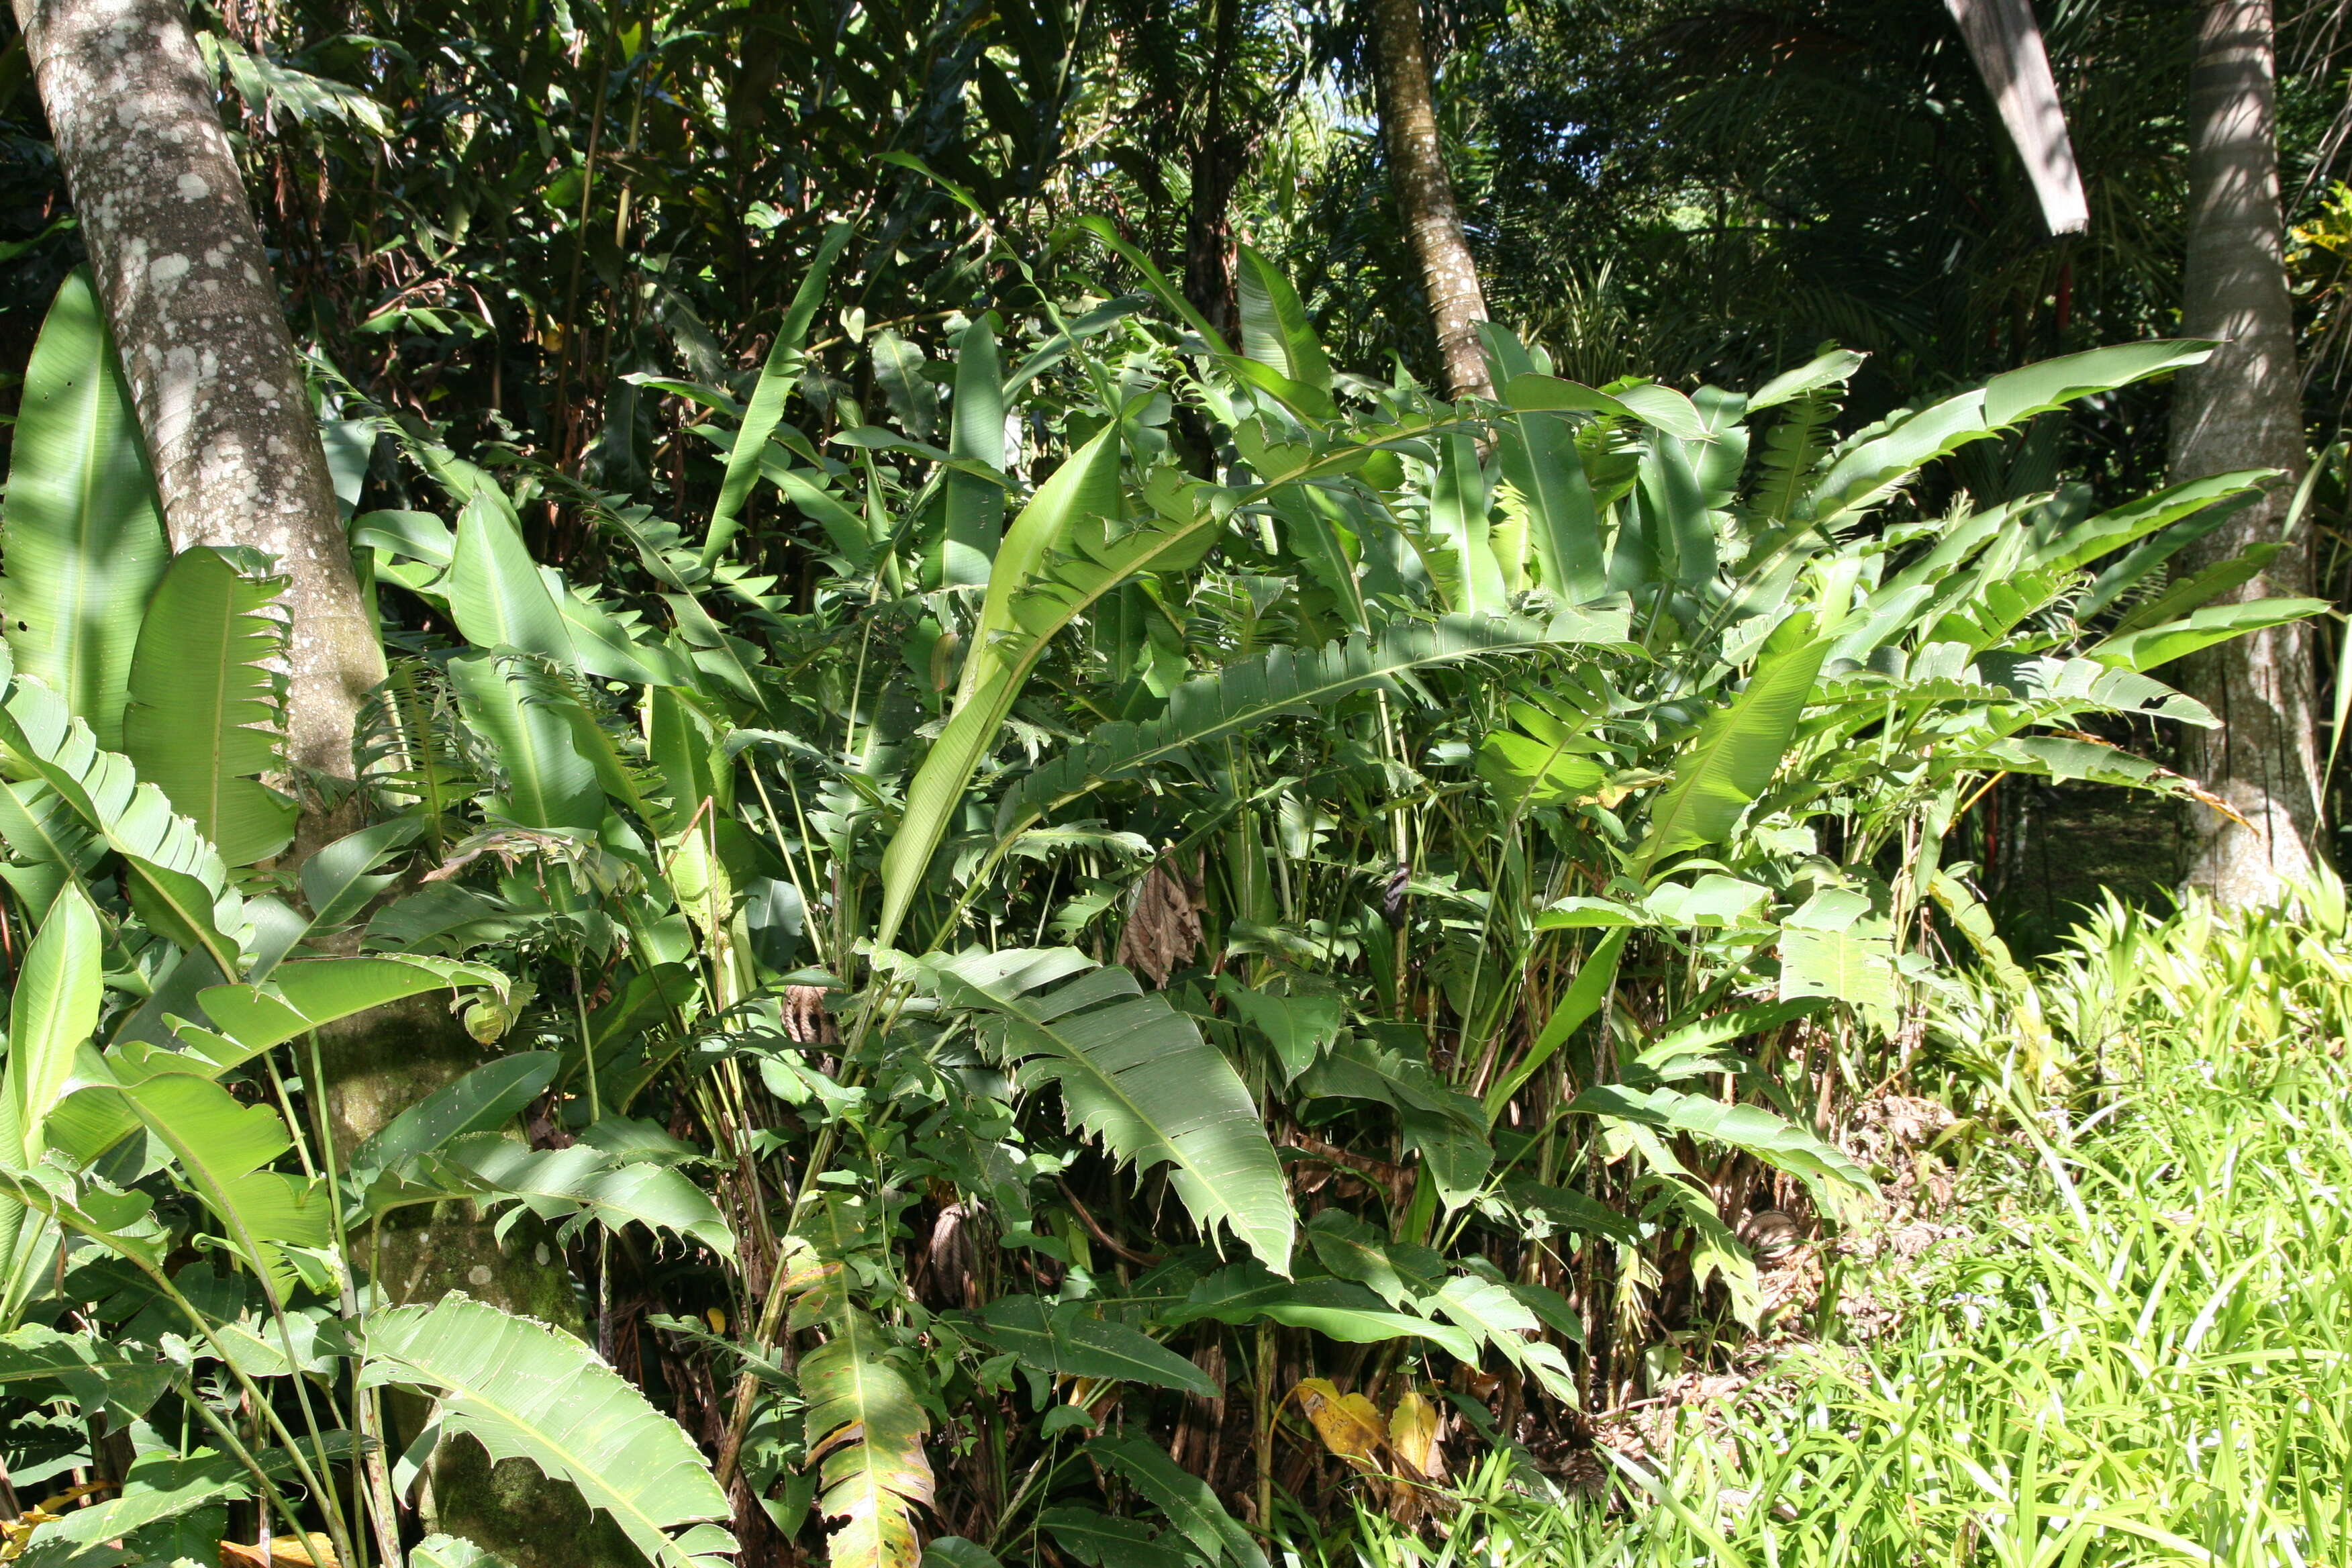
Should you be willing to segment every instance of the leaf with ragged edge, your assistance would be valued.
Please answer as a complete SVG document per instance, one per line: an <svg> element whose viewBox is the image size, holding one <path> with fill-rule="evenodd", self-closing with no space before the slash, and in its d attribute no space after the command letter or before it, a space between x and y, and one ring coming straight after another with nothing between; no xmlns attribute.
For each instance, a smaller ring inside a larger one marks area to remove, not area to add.
<svg viewBox="0 0 2352 1568"><path fill-rule="evenodd" d="M2086 650L2090 658L2120 668L2143 672L2235 637L2316 615L2332 607L2327 601L2315 598L2275 598L2200 607L2183 618L2114 636Z"/></svg>
<svg viewBox="0 0 2352 1568"><path fill-rule="evenodd" d="M724 1258L734 1258L735 1240L709 1195L687 1175L670 1165L621 1163L600 1149L583 1143L544 1152L491 1131L475 1131L454 1138L436 1152L415 1156L393 1166L368 1189L365 1210L372 1215L448 1197L468 1197L490 1212L514 1203L545 1219L595 1224L617 1230L634 1223L698 1240Z"/></svg>
<svg viewBox="0 0 2352 1568"><path fill-rule="evenodd" d="M65 1335L45 1325L29 1322L0 1337L0 1386L57 1384L90 1416L101 1414L120 1430L143 1416L177 1376L177 1368L149 1348L117 1338L102 1338L93 1333Z"/></svg>
<svg viewBox="0 0 2352 1568"><path fill-rule="evenodd" d="M512 1568L508 1560L488 1552L470 1542L443 1534L428 1535L408 1552L409 1568Z"/></svg>
<svg viewBox="0 0 2352 1568"><path fill-rule="evenodd" d="M1085 1450L1121 1474L1167 1517L1171 1524L1208 1563L1226 1562L1234 1568L1268 1568L1265 1555L1240 1523L1230 1515L1206 1481L1181 1469L1165 1450L1144 1439L1101 1437L1087 1443Z"/></svg>
<svg viewBox="0 0 2352 1568"><path fill-rule="evenodd" d="M1184 1302L1163 1312L1163 1319L1172 1326L1205 1320L1240 1325L1265 1320L1287 1326L1309 1329L1346 1343L1377 1343L1411 1336L1424 1339L1467 1363L1476 1360L1476 1342L1460 1327L1387 1309L1380 1297L1365 1286L1337 1279L1282 1279L1255 1263L1245 1262L1221 1269L1198 1282Z"/></svg>
<svg viewBox="0 0 2352 1568"><path fill-rule="evenodd" d="M1799 1177L1825 1206L1833 1206L1851 1195L1874 1194L1876 1189L1867 1173L1844 1152L1817 1136L1759 1107L1723 1102L1662 1086L1638 1090L1622 1083L1588 1087L1570 1106L1571 1111L1615 1118L1656 1129L1693 1134L1748 1152L1772 1167Z"/></svg>
<svg viewBox="0 0 2352 1568"><path fill-rule="evenodd" d="M523 1109L549 1085L562 1062L560 1052L540 1051L506 1056L474 1068L406 1109L352 1152L348 1165L354 1173L381 1170L435 1150L466 1134L497 1129Z"/></svg>
<svg viewBox="0 0 2352 1568"><path fill-rule="evenodd" d="M1551 1394L1567 1402L1579 1396L1574 1382L1558 1349L1536 1338L1543 1326L1537 1314L1505 1284L1465 1273L1449 1279L1427 1305L1497 1351L1516 1368L1533 1374Z"/></svg>
<svg viewBox="0 0 2352 1568"><path fill-rule="evenodd" d="M827 1542L827 1559L834 1568L914 1568L920 1559L912 1510L931 1502L935 1482L922 1447L929 1420L904 1373L886 1355L887 1343L877 1322L861 1309L845 1304L826 1317L829 1338L799 1363L811 1459L820 1465L820 1510L827 1519L841 1521Z"/></svg>
<svg viewBox="0 0 2352 1568"><path fill-rule="evenodd" d="M1145 994L1125 968L1099 967L1079 952L1061 950L1011 950L929 963L943 1003L989 1013L1001 1021L1002 1050L1025 1089L1059 1085L1070 1123L1099 1137L1113 1156L1144 1173L1163 1166L1186 1209L1205 1233L1223 1224L1276 1270L1287 1269L1296 1221L1280 1164L1247 1089L1227 1059L1158 993Z"/></svg>
<svg viewBox="0 0 2352 1568"><path fill-rule="evenodd" d="M186 1073L166 1072L121 1086L119 1091L152 1136L173 1151L173 1174L202 1198L236 1254L281 1301L298 1280L285 1248L320 1249L331 1244L329 1200L317 1181L291 1176L266 1168L293 1145L279 1110L269 1105L243 1106L217 1083Z"/></svg>
<svg viewBox="0 0 2352 1568"><path fill-rule="evenodd" d="M1082 1302L1046 1304L1032 1294L1004 1297L981 1310L974 1336L1018 1356L1023 1364L1045 1374L1117 1380L1179 1389L1204 1399L1217 1397L1222 1386L1192 1363L1123 1323L1090 1315Z"/></svg>
<svg viewBox="0 0 2352 1568"><path fill-rule="evenodd" d="M103 1545L215 1502L247 1499L254 1493L251 1475L238 1460L206 1447L184 1457L165 1449L139 1456L126 1473L119 1494L38 1526L19 1561L29 1568L85 1568L124 1562L121 1552L108 1552Z"/></svg>
<svg viewBox="0 0 2352 1568"><path fill-rule="evenodd" d="M77 268L59 287L26 368L18 415L13 431L0 552L5 557L5 640L16 668L58 692L68 710L89 722L102 745L119 747L131 659L146 603L171 556L129 391L87 270Z"/></svg>
<svg viewBox="0 0 2352 1568"><path fill-rule="evenodd" d="M1831 645L1829 638L1818 637L1767 656L1743 692L1728 705L1712 710L1677 760L1673 782L1652 806L1649 830L1637 852L1639 865L1646 870L1664 857L1719 841L1728 835L1742 811L1769 784L1790 742Z"/></svg>
<svg viewBox="0 0 2352 1568"><path fill-rule="evenodd" d="M593 764L580 751L563 705L564 690L551 670L533 660L510 655L488 654L451 660L447 670L467 722L489 743L506 786L490 805L491 812L519 826L594 832L604 815L604 795Z"/></svg>
<svg viewBox="0 0 2352 1568"><path fill-rule="evenodd" d="M157 932L184 950L202 949L226 974L243 971L244 901L231 885L220 855L152 784L142 783L129 759L100 747L89 726L68 712L61 700L37 680L18 678L0 708L0 751L17 777L37 776L127 864L126 886L135 908Z"/></svg>
<svg viewBox="0 0 2352 1568"><path fill-rule="evenodd" d="M1496 728L1480 745L1475 765L1503 810L1513 818L1532 808L1571 801L1598 790L1609 768L1594 757L1605 750L1588 734L1595 721L1563 701L1549 700L1541 693L1512 700L1507 709L1515 728Z"/></svg>
<svg viewBox="0 0 2352 1568"><path fill-rule="evenodd" d="M0 1157L21 1170L38 1161L47 1143L44 1123L72 1074L76 1053L95 1030L103 997L102 973L104 938L96 911L77 883L67 882L44 919L23 961L10 1001L8 1054L5 1071L6 1109L13 1144Z"/></svg>
<svg viewBox="0 0 2352 1568"><path fill-rule="evenodd" d="M291 799L260 782L257 775L282 770L284 679L270 667L285 656L286 625L268 612L287 581L268 574L258 553L198 546L177 555L157 587L142 624L129 678L130 707L122 721L123 749L142 779L153 783L234 867L248 865L283 850L292 837L297 807Z"/></svg>
<svg viewBox="0 0 2352 1568"><path fill-rule="evenodd" d="M687 1435L583 1342L454 1291L434 1305L394 1308L366 1318L359 1387L411 1386L438 1396L445 1435L476 1436L495 1460L519 1457L577 1489L585 1503L607 1515L659 1568L724 1568L736 1545L730 1533L710 1522L729 1518L730 1510L702 1456Z"/></svg>

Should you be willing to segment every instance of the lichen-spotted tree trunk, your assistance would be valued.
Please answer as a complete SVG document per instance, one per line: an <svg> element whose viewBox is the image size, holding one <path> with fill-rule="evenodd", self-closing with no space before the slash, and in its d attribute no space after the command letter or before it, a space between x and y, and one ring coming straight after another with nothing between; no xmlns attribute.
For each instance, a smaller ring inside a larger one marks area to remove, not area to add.
<svg viewBox="0 0 2352 1568"><path fill-rule="evenodd" d="M1407 238L1422 274L1449 393L1455 396L1492 395L1491 381L1475 328L1487 316L1483 289L1465 237L1439 135L1433 84L1419 0L1372 0L1372 44L1382 130L1390 179Z"/></svg>
<svg viewBox="0 0 2352 1568"><path fill-rule="evenodd" d="M2172 417L2171 468L2176 481L2255 466L2284 469L2290 478L2185 553L2189 572L2281 536L2293 479L2305 462L2302 404L2291 300L2283 263L2283 226L2273 112L2275 44L2271 0L2210 0L2202 7L2191 83L2189 198L2182 335L2221 341L2214 355L2179 376ZM2184 686L2224 721L2217 731L2190 731L2189 768L2250 825L2203 813L2190 880L2231 907L2271 902L2321 854L2312 639L2300 621L2225 643L2191 659ZM2302 528L2263 572L2228 599L2307 594L2311 576L2309 530Z"/></svg>
<svg viewBox="0 0 2352 1568"><path fill-rule="evenodd" d="M289 580L289 760L307 774L351 779L356 712L383 673L383 655L359 592L296 353L241 179L180 0L13 0L151 459L173 549L205 543L267 551ZM442 1213L384 1237L383 1281L396 1300L431 1300L453 1289L580 1329L580 1315L563 1266L532 1240L502 1253L484 1222L469 1211ZM344 1152L417 1099L478 1060L478 1049L442 1008L389 1008L337 1030L329 1044L331 1114ZM435 1498L446 1526L529 1565L599 1561L578 1500L515 1460L493 1472L470 1439L436 1459ZM351 826L308 791L297 854Z"/></svg>

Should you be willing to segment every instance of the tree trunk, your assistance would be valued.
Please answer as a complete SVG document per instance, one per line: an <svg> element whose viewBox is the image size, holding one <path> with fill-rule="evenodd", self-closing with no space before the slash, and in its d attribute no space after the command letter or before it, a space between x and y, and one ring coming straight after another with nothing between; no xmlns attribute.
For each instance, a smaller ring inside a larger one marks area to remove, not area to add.
<svg viewBox="0 0 2352 1568"><path fill-rule="evenodd" d="M1191 188L1186 224L1184 287L1187 300L1221 335L1233 341L1238 319L1234 239L1230 218L1231 202L1247 155L1244 138L1233 128L1228 80L1233 72L1244 0L1214 0L1204 127L1192 155Z"/></svg>
<svg viewBox="0 0 2352 1568"><path fill-rule="evenodd" d="M2275 44L2270 0L2209 0L2202 8L2191 86L2189 194L2183 335L2221 341L2212 358L2179 376L2172 417L2171 467L2176 482L2241 468L2278 468L2289 477L2188 552L2188 572L2280 537L2292 481L2304 466L2302 405L2291 302L2283 263L2283 226L2273 117ZM2203 813L2189 880L2231 908L2274 902L2290 881L2307 873L2321 852L2312 639L2299 623L2231 641L2191 658L2184 686L2224 721L2220 731L2189 732L2188 768L2252 826ZM2257 577L2223 601L2308 593L2312 572L2308 530L2302 530Z"/></svg>
<svg viewBox="0 0 2352 1568"><path fill-rule="evenodd" d="M1486 319L1486 308L1475 267L1466 243L1442 153L1419 0L1374 0L1373 50L1389 174L1408 239L1423 275L1448 390L1452 395L1492 395L1493 388L1475 324Z"/></svg>
<svg viewBox="0 0 2352 1568"><path fill-rule="evenodd" d="M15 8L148 448L173 547L233 544L266 551L289 578L289 760L307 773L350 781L358 705L384 675L383 654L359 591L300 366L234 156L179 0L15 0ZM479 1048L436 1002L415 1002L326 1030L329 1111L342 1152L481 1058ZM459 1287L511 1310L537 1312L577 1332L582 1321L563 1264L531 1235L503 1253L478 1214L446 1205L428 1224L387 1228L382 1246L385 1289L395 1300L429 1300ZM446 1525L524 1564L635 1562L625 1547L609 1552L572 1489L543 1479L519 1459L495 1468L470 1440L436 1453L432 1489ZM353 824L307 789L296 852L312 849Z"/></svg>

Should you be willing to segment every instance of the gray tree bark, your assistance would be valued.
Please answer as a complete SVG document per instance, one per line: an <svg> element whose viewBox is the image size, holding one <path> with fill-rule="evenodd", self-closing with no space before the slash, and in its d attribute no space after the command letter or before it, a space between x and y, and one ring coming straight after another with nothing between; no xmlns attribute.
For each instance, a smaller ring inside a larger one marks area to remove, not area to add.
<svg viewBox="0 0 2352 1568"><path fill-rule="evenodd" d="M382 651L359 590L300 368L263 244L180 0L13 0L149 452L173 548L232 544L268 552L289 580L289 760L311 773L349 781L359 703L385 675ZM593 1522L575 1493L516 1459L495 1467L470 1438L436 1451L430 1494L442 1525L530 1568L637 1562L617 1532ZM456 1288L580 1332L583 1321L563 1265L532 1231L507 1250L471 1205L443 1205L426 1223L390 1226L382 1240L385 1291L396 1300L431 1300ZM329 1031L329 1114L343 1154L401 1110L480 1059L478 1048L437 1003L417 1002L344 1023ZM306 800L295 853L308 852L351 826L312 794Z"/></svg>
<svg viewBox="0 0 2352 1568"><path fill-rule="evenodd" d="M1481 283L1467 245L1440 142L1420 0L1374 0L1372 38L1383 135L1390 175L1408 239L1423 276L1449 393L1455 396L1493 395L1493 386L1475 326L1488 318Z"/></svg>
<svg viewBox="0 0 2352 1568"><path fill-rule="evenodd" d="M2275 40L2271 0L2210 0L2202 6L2191 85L2189 202L2182 335L2221 341L2208 362L2179 375L2172 414L2171 468L2176 482L2242 468L2276 468L2289 477L2187 553L2187 572L2281 537L2291 484L2305 464L2301 391L2284 242L2274 122ZM2231 641L2191 658L2183 685L2224 721L2219 731L2189 731L2188 767L2249 825L2201 812L2190 881L2231 908L2274 902L2322 854L2313 643L2299 623ZM2299 531L2264 571L2229 599L2308 593L2312 572L2308 531Z"/></svg>

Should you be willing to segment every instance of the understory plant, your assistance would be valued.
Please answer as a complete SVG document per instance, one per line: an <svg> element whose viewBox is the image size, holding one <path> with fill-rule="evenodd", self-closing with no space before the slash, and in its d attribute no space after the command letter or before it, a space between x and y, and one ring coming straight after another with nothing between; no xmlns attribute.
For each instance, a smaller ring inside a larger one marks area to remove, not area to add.
<svg viewBox="0 0 2352 1568"><path fill-rule="evenodd" d="M2253 562L2159 585L2157 569L2269 476L2221 475L2098 510L2079 489L1978 502L1937 467L1955 449L2200 358L2204 344L2137 343L2048 362L1840 436L1852 354L1830 352L1749 393L1561 380L1540 350L1488 328L1497 400L1455 402L1332 370L1287 282L1244 249L1235 346L1103 226L1073 232L1063 260L1125 267L1137 294L1034 278L1035 319L959 318L935 360L896 333L824 354L805 347L845 230L828 242L756 371L732 384L641 375L706 415L688 468L716 500L695 519L368 405L322 365L355 553L393 670L373 700L344 837L299 847L277 729L286 645L268 560L165 543L88 285L68 282L30 367L8 495L0 805L13 990L0 1145L9 1467L19 1489L79 1473L105 1501L24 1511L26 1562L173 1562L226 1533L324 1536L340 1562L467 1562L415 1483L435 1444L467 1436L570 1482L651 1561L990 1562L1261 1565L1278 1502L1361 1484L1412 1519L1472 1455L1639 1385L1646 1344L1763 1322L1748 1216L1774 1206L1827 1224L1872 1202L1874 1176L1822 1134L1829 1101L1907 1068L1955 947L2008 962L1946 838L1985 781L2005 773L2199 792L2090 730L2215 720L2147 671L2316 602L2210 605ZM585 1340L467 1297L400 1302L380 1258L395 1215L462 1202L571 1262ZM446 995L482 1047L480 1064L361 1144L340 1143L326 1111L320 1028L421 994ZM528 541L551 513L598 529L617 547L596 582L535 562Z"/></svg>

